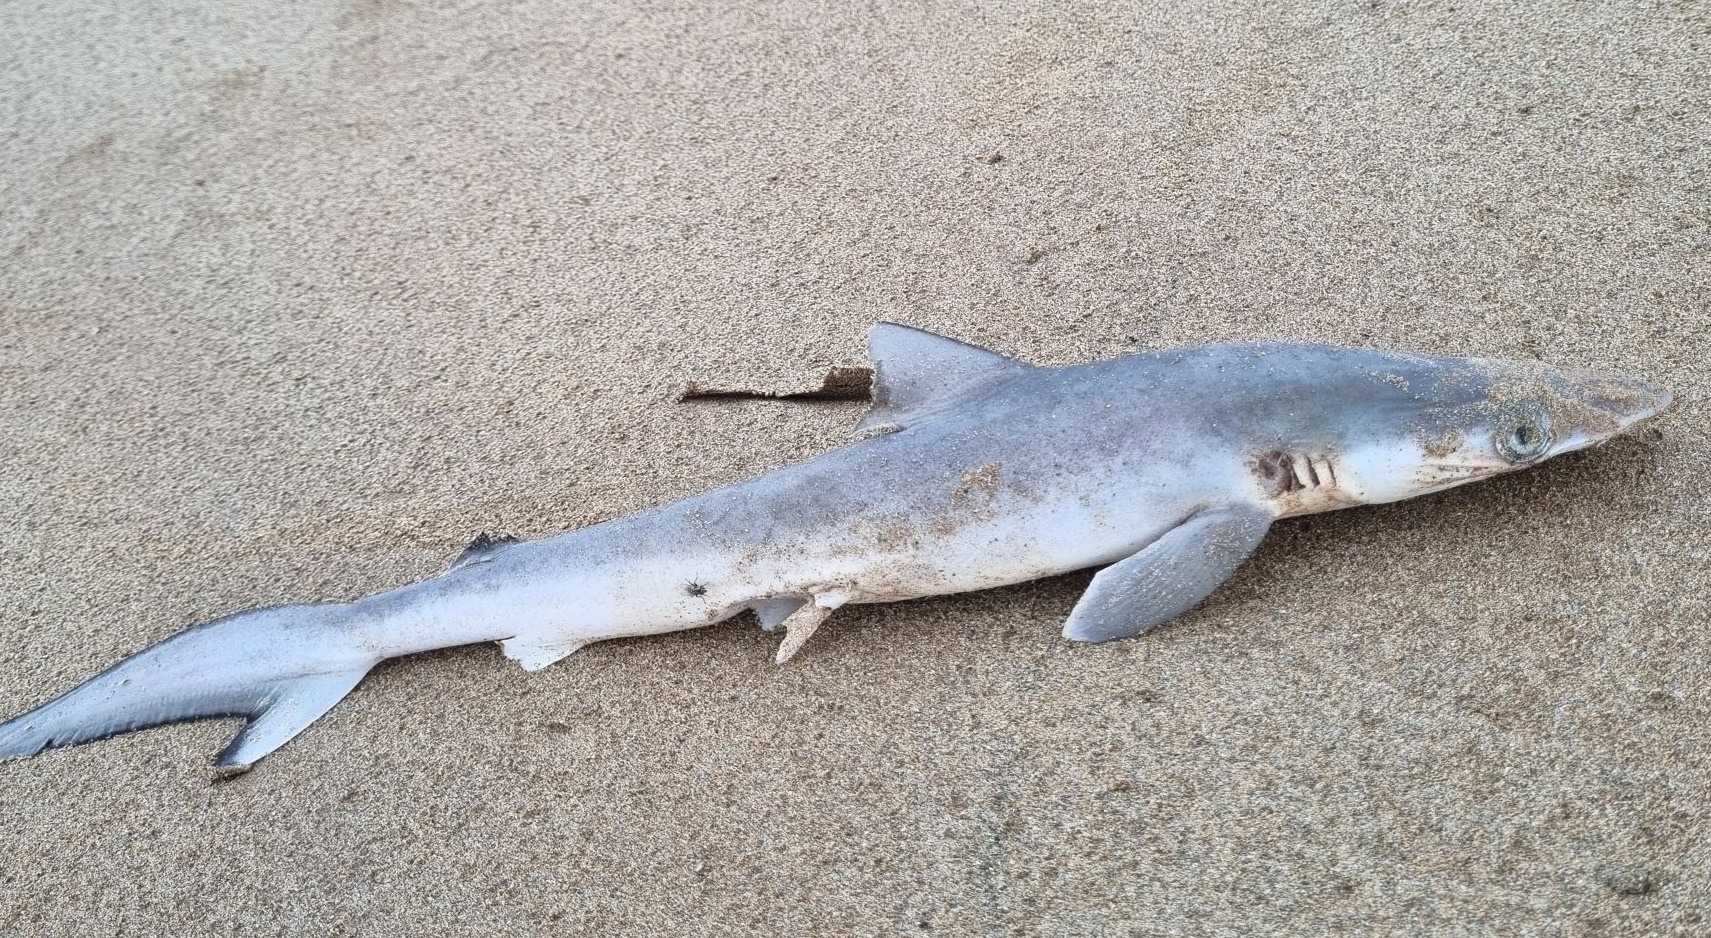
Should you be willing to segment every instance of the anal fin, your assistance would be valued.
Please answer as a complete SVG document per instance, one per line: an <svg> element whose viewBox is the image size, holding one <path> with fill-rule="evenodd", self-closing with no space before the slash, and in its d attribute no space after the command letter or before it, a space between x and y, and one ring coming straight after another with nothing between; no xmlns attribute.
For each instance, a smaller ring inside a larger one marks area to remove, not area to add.
<svg viewBox="0 0 1711 938"><path fill-rule="evenodd" d="M216 767L224 769L246 768L283 745L324 714L348 694L367 673L367 666L353 670L306 676L281 682L276 685L264 706L245 726L215 760Z"/></svg>
<svg viewBox="0 0 1711 938"><path fill-rule="evenodd" d="M500 641L505 655L519 663L524 670L532 672L543 669L577 651L583 643L545 642L520 636Z"/></svg>

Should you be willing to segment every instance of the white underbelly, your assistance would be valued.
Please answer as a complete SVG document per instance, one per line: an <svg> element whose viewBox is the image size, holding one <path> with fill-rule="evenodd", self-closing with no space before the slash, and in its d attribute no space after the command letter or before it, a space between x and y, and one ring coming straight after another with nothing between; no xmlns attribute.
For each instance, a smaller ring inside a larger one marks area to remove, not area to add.
<svg viewBox="0 0 1711 938"><path fill-rule="evenodd" d="M750 544L734 537L697 535L699 529L659 517L637 520L659 526L634 540L652 545L646 549L612 548L591 568L565 569L563 582L541 582L518 607L527 607L535 621L524 629L546 644L573 645L609 638L660 633L712 624L747 610L757 601L780 597L811 599L827 609L847 603L888 602L987 589L1114 562L1144 547L1196 509L1182 497L1166 496L1154 489L1145 498L1119 491L1098 498L1001 492L982 505L955 504L956 511L893 512L874 517L852 517L814 529L771 528L765 541ZM620 539L640 532L616 526L601 535ZM572 534L563 546L566 560L579 554Z"/></svg>

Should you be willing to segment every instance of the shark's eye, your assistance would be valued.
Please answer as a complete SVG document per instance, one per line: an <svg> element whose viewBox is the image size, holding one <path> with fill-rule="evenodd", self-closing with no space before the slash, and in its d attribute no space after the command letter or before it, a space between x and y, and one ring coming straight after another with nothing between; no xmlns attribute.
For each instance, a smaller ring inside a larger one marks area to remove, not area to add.
<svg viewBox="0 0 1711 938"><path fill-rule="evenodd" d="M1547 422L1539 415L1519 415L1499 433L1497 442L1499 451L1507 459L1514 462L1528 462L1543 455L1551 444L1551 434Z"/></svg>

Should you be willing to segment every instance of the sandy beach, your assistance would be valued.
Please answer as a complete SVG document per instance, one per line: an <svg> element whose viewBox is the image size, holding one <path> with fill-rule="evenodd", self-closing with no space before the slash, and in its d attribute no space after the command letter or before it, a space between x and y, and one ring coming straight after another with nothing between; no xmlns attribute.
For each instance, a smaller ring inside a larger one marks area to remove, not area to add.
<svg viewBox="0 0 1711 938"><path fill-rule="evenodd" d="M328 716L244 777L214 783L208 761L237 727L231 720L177 725L0 766L0 935L1502 935L1711 935L1711 190L1711 13L1703 4L1629 2L854 3L516 2L39 2L0 7L0 713L11 716L185 626L256 605L352 598L436 574L478 532L543 537L724 485L845 443L861 403L675 399L683 385L793 389L865 360L865 330L878 319L916 325L1045 364L1238 338L1313 341L1590 366L1643 376L1677 395L1653 430L1530 471L1414 501L1286 521L1211 601L1143 640L1077 647L1058 634L1089 573L971 595L842 610L787 667L754 622L596 645L536 674L479 645L386 662Z"/></svg>

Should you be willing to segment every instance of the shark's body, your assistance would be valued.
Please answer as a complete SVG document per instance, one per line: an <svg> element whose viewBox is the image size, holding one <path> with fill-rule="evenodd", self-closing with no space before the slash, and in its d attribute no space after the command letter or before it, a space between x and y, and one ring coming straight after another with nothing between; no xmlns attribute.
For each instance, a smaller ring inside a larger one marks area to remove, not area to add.
<svg viewBox="0 0 1711 938"><path fill-rule="evenodd" d="M257 609L191 629L138 654L63 696L0 727L0 758L178 720L225 714L251 718L219 764L245 766L278 747L337 702L380 659L436 648L497 639L525 668L542 668L591 641L706 626L753 608L765 627L788 630L778 660L790 658L832 609L850 602L883 602L982 589L1109 563L1071 615L1065 635L1087 642L1132 635L1168 621L1205 597L1253 550L1273 519L1435 491L1601 441L1668 405L1668 397L1627 379L1553 372L1535 367L1331 347L1252 344L1180 349L1061 368L1039 368L916 330L882 324L874 329L875 403L862 427L879 435L749 481L557 537L473 547L441 577L348 603Z"/></svg>

